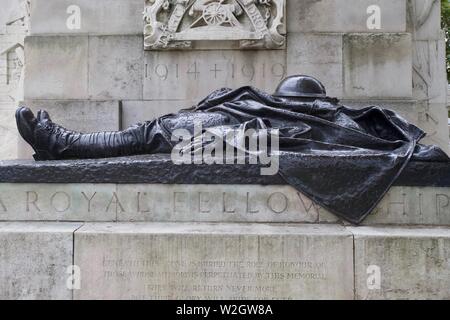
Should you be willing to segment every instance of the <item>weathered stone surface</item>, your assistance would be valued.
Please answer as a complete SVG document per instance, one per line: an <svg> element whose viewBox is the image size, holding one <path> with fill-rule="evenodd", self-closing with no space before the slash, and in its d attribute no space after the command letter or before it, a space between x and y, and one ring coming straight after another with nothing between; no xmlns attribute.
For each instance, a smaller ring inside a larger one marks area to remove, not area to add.
<svg viewBox="0 0 450 320"><path fill-rule="evenodd" d="M319 1L311 0L291 0L287 2L287 20L288 32L335 32L339 33L358 32L405 32L406 28L406 0L400 0L323 0ZM380 9L381 17L381 22L380 29L369 29L367 22L372 13L367 13L369 6L377 5Z"/></svg>
<svg viewBox="0 0 450 320"><path fill-rule="evenodd" d="M138 36L91 36L89 39L89 97L92 99L142 99L143 81L143 50L142 37Z"/></svg>
<svg viewBox="0 0 450 320"><path fill-rule="evenodd" d="M190 222L264 222L341 223L340 219L323 208L313 203L309 198L288 185L267 186L255 185L195 185L187 183L178 185L170 184L42 184L0 183L0 221L34 221L38 220L55 221L120 221L175 222L179 221ZM393 187L373 212L362 224L367 225L405 224L412 225L450 225L450 188L424 187Z"/></svg>
<svg viewBox="0 0 450 320"><path fill-rule="evenodd" d="M347 228L354 234L355 256L355 299L450 299L450 229L446 228L416 228L362 227L360 228Z"/></svg>
<svg viewBox="0 0 450 320"><path fill-rule="evenodd" d="M81 267L83 280L81 288L74 293L76 299L241 299L353 299L353 246L351 234L337 226L313 226L232 224L128 224L87 224L75 233L75 264Z"/></svg>
<svg viewBox="0 0 450 320"><path fill-rule="evenodd" d="M298 33L290 33L288 38L287 55L287 69L290 74L307 74L321 80L326 87L328 96L342 97L343 93L343 66L342 47L343 43L341 34L320 34Z"/></svg>
<svg viewBox="0 0 450 320"><path fill-rule="evenodd" d="M443 37L439 40L434 40L414 41L413 52L413 93L415 98L421 100L426 100L432 103L436 103L445 104L447 97L447 87L446 58L445 41Z"/></svg>
<svg viewBox="0 0 450 320"><path fill-rule="evenodd" d="M450 143L447 138L448 132L448 128L446 124L446 119L448 119L448 112L444 104L429 104L425 102L419 103L419 117L418 126L427 132L427 136L423 140L424 143L430 144L434 144L439 146L446 152L450 155Z"/></svg>
<svg viewBox="0 0 450 320"><path fill-rule="evenodd" d="M441 14L440 5L440 1L434 0L407 0L407 28L408 32L412 32L414 35L414 39L419 40L437 40L441 38L441 31L440 18Z"/></svg>
<svg viewBox="0 0 450 320"><path fill-rule="evenodd" d="M18 147L19 135L16 128L14 116L15 109L14 105L6 104L2 104L0 101L0 144L2 147L0 153L0 159L17 159Z"/></svg>
<svg viewBox="0 0 450 320"><path fill-rule="evenodd" d="M246 85L251 85L273 93L279 82L287 75L285 52L280 50L264 51L217 51L213 51L167 52L149 51L145 53L144 78L144 100L163 100L167 99L188 100L195 100L202 99L214 90L224 87L235 88Z"/></svg>
<svg viewBox="0 0 450 320"><path fill-rule="evenodd" d="M178 100L163 100L159 101L147 100L134 100L129 101L127 100L122 102L122 127L123 129L140 122L148 121L167 114L174 113L178 112L179 110L189 108L200 101Z"/></svg>
<svg viewBox="0 0 450 320"><path fill-rule="evenodd" d="M307 197L288 186L278 186L274 187L253 185L152 185L78 184L10 184L0 183L0 221L34 221L39 220L56 221L145 221L226 222L314 222L319 221L319 207L311 202Z"/></svg>
<svg viewBox="0 0 450 320"><path fill-rule="evenodd" d="M112 184L0 184L0 220L7 221L115 221L117 217L117 211L115 203L116 185Z"/></svg>
<svg viewBox="0 0 450 320"><path fill-rule="evenodd" d="M119 101L102 101L80 100L28 100L20 103L20 105L28 107L35 112L41 109L49 112L53 121L71 130L83 132L112 131L119 130L120 118ZM11 116L14 117L14 112Z"/></svg>
<svg viewBox="0 0 450 320"><path fill-rule="evenodd" d="M52 223L10 223L0 222L0 299L14 300L19 299L72 299L72 290L66 286L69 275L66 271L73 264L73 232L82 224Z"/></svg>
<svg viewBox="0 0 450 320"><path fill-rule="evenodd" d="M350 34L344 36L344 97L349 98L368 98L372 97L385 98L393 97L400 98L411 98L412 94L412 72L411 35L404 33L400 34Z"/></svg>
<svg viewBox="0 0 450 320"><path fill-rule="evenodd" d="M32 35L55 34L101 34L108 35L131 34L142 34L143 28L142 12L144 7L144 1L140 0L100 0L96 1L86 0L34 0L31 9L31 22L30 31ZM80 10L80 22L79 29L73 27L72 18L75 14L71 6L77 6Z"/></svg>
<svg viewBox="0 0 450 320"><path fill-rule="evenodd" d="M26 67L24 88L25 94L25 99L86 99L88 95L88 37L69 36L37 37L32 36L25 39L25 53Z"/></svg>
<svg viewBox="0 0 450 320"><path fill-rule="evenodd" d="M279 186L275 187L252 185L124 185L118 185L117 193L122 202L116 206L118 221L151 221L222 222L315 222L319 220L319 207L314 204L305 196L289 186Z"/></svg>

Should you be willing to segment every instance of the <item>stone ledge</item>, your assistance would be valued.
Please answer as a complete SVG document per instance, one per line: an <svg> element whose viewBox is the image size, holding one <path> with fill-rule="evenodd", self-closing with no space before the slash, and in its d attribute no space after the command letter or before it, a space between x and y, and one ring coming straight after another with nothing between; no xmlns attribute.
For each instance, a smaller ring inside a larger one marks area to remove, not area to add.
<svg viewBox="0 0 450 320"><path fill-rule="evenodd" d="M0 183L86 183L147 184L243 184L266 185L286 185L285 181L279 176L261 176L259 165L174 165L168 154L158 154L128 157L90 160L73 160L36 162L32 160L12 160L0 161ZM450 187L450 162L411 162L396 181L395 186L424 187Z"/></svg>

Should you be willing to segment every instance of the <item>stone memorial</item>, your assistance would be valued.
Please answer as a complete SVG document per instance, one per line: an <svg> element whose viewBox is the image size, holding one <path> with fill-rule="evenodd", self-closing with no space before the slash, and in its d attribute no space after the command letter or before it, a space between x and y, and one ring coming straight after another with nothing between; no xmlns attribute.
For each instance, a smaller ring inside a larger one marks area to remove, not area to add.
<svg viewBox="0 0 450 320"><path fill-rule="evenodd" d="M32 159L33 151L14 126L14 109L23 105L35 112L46 109L55 123L82 133L124 130L135 123L158 118L195 105L216 89L227 87L234 89L250 85L272 94L282 80L291 75L308 74L322 81L329 97L339 97L341 104L360 110L372 106L390 109L428 134L420 143L435 145L450 155L444 34L440 28L440 1L404 0L115 0L17 0L0 14L0 78L0 102L13 87L5 82L15 73L14 96L0 111L1 152L0 175L0 299L259 299L450 299L450 162L417 157L407 162L368 216L356 225L291 184L279 175L261 175L262 166L251 164L175 164L169 154L120 155L125 157L36 161ZM311 176L320 179L320 170L309 169ZM359 198L347 206L354 210ZM12 71L12 60L18 61Z"/></svg>

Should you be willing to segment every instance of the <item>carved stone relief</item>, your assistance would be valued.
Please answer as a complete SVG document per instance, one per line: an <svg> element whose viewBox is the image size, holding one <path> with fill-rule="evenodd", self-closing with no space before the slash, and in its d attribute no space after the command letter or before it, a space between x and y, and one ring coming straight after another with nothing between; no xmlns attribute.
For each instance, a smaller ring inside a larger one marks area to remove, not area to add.
<svg viewBox="0 0 450 320"><path fill-rule="evenodd" d="M30 4L30 0L23 0L17 10L12 12L5 24L7 33L3 35L0 44L0 56L4 57L6 61L6 81L4 81L7 87L7 96L13 101L23 100L24 62L24 39L29 29ZM8 27L17 27L14 33L8 33ZM4 42L8 46L1 47Z"/></svg>
<svg viewBox="0 0 450 320"><path fill-rule="evenodd" d="M205 42L209 43L220 41L220 47L228 46L232 48L251 49L276 49L281 48L285 45L284 23L285 0L146 0L144 15L145 26L144 31L144 45L147 50L182 49L193 49L198 48L198 42Z"/></svg>

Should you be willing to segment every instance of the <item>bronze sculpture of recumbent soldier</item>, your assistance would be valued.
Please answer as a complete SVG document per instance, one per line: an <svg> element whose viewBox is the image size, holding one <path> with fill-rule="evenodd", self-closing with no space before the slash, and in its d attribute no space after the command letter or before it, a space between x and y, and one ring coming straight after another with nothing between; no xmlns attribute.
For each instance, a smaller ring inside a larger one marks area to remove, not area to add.
<svg viewBox="0 0 450 320"><path fill-rule="evenodd" d="M213 92L191 109L137 124L123 131L111 132L81 133L68 130L52 122L46 111L38 111L36 118L29 108L20 107L15 114L20 135L34 148L36 160L78 159L116 157L160 153L171 153L177 142L173 140L173 133L180 129L194 133L194 123L200 123L204 129L216 128L253 129L276 129L279 133L279 174L290 184L310 197L319 204L352 222L358 223L372 211L411 159L423 161L449 161L447 155L436 146L424 146L419 143L426 133L392 111L374 106L358 109L342 106L337 99L327 97L325 88L321 82L311 76L290 76L280 83L274 95L269 94L252 87L244 87L234 90L224 88Z"/></svg>

